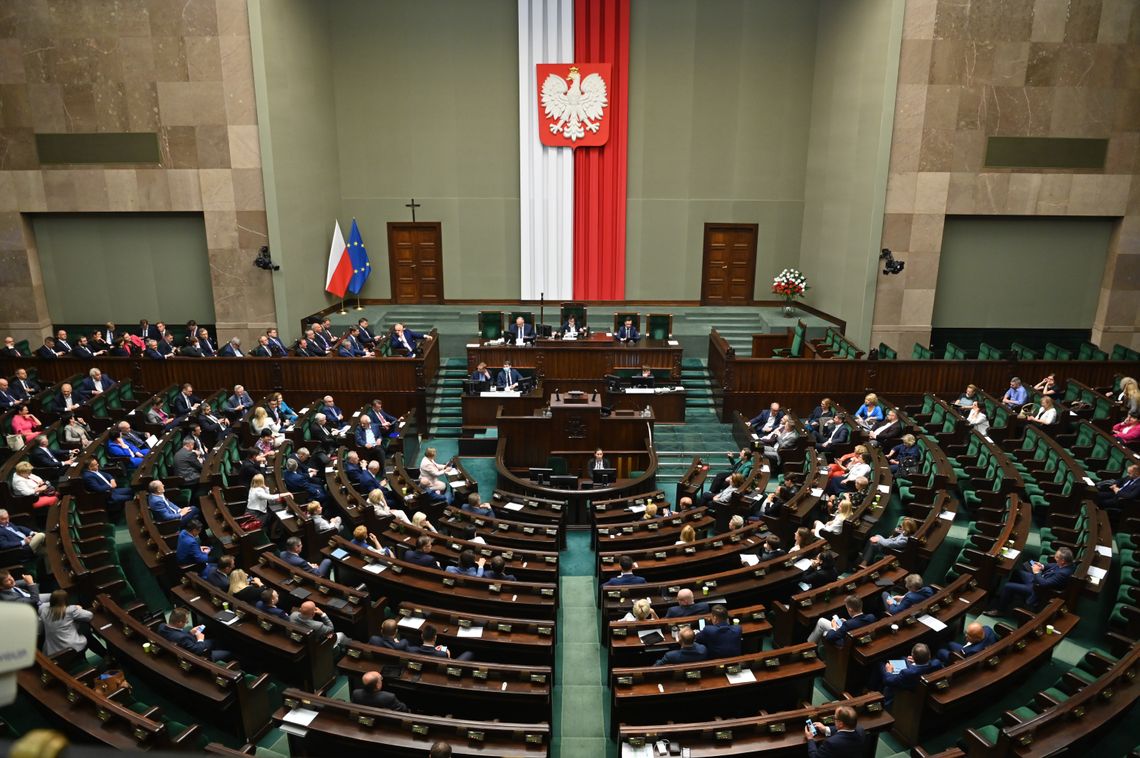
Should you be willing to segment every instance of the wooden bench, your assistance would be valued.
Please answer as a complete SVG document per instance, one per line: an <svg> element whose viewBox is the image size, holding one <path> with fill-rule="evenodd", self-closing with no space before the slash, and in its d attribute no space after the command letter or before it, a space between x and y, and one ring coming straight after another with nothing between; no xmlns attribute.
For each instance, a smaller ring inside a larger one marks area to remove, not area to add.
<svg viewBox="0 0 1140 758"><path fill-rule="evenodd" d="M494 545L474 542L425 529L397 519L391 519L384 531L377 535L381 543L395 547L399 556L403 550L415 548L419 537L425 535L433 537L432 555L444 566L458 563L460 553L468 549L489 560L497 554L505 559L505 572L515 576L521 581L545 583L556 583L558 579L558 553L554 551L545 551L514 548L504 548Z"/></svg>
<svg viewBox="0 0 1140 758"><path fill-rule="evenodd" d="M705 507L698 507L684 510L669 516L660 516L656 518L603 526L599 525L593 531L596 549L614 552L623 552L663 545L673 545L680 537L680 533L685 525L691 525L699 536L713 526L714 520Z"/></svg>
<svg viewBox="0 0 1140 758"><path fill-rule="evenodd" d="M551 666L554 660L554 623L547 619L525 619L464 612L430 606L418 603L402 602L395 609L402 636L419 639L419 629L425 622L436 626L439 642L448 646L471 650L478 660ZM479 636L460 635L460 630L481 627Z"/></svg>
<svg viewBox="0 0 1140 758"><path fill-rule="evenodd" d="M438 526L441 532L464 533L469 526L474 526L478 535L483 537L488 543L505 547L515 547L548 551L555 550L564 545L564 535L560 526L541 526L524 522L495 517L488 517L463 511L458 506L449 506L445 510Z"/></svg>
<svg viewBox="0 0 1140 758"><path fill-rule="evenodd" d="M697 628L707 618L706 614L640 621L610 621L608 630L609 660L611 668L617 666L650 666L666 652L679 646L677 635L682 627ZM743 652L757 652L761 649L762 641L773 629L763 604L729 609L729 617L740 622ZM664 639L656 643L646 644L641 634L659 632Z"/></svg>
<svg viewBox="0 0 1140 758"><path fill-rule="evenodd" d="M290 608L306 600L311 600L327 613L336 628L355 638L366 638L378 628L386 601L382 596L370 597L369 592L361 586L349 585L323 578L312 572L286 564L277 554L263 553L259 558L259 563L248 570L251 574L261 579L264 584L277 590L282 608Z"/></svg>
<svg viewBox="0 0 1140 758"><path fill-rule="evenodd" d="M477 721L403 713L353 704L289 688L284 693L284 706L273 715L277 726L287 725L290 714L300 710L318 714L303 729L289 724L289 743L291 756L325 756L336 753L352 754L361 750L375 750L382 745L385 754L399 758L421 758L437 740L451 744L453 756L499 756L503 758L533 758L549 755L550 728L548 723L533 724Z"/></svg>

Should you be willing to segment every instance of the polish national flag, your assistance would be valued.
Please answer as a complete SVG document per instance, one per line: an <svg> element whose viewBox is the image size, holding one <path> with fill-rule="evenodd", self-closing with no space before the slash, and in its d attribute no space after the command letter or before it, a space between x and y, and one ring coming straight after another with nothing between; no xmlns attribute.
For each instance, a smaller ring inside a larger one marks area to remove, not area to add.
<svg viewBox="0 0 1140 758"><path fill-rule="evenodd" d="M326 279L326 290L339 298L343 298L353 274L351 259L338 221L336 221L329 256Z"/></svg>

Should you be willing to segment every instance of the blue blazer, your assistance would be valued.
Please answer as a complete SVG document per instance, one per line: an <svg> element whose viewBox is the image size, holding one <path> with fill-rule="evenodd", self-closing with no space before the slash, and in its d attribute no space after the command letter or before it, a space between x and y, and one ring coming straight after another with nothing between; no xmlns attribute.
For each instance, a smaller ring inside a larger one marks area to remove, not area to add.
<svg viewBox="0 0 1140 758"><path fill-rule="evenodd" d="M727 658L741 655L742 633L740 626L729 623L722 624L708 624L696 635L696 642L706 647L709 658Z"/></svg>
<svg viewBox="0 0 1140 758"><path fill-rule="evenodd" d="M344 413L337 405L327 406L323 405L316 411L323 414L330 423L335 421L338 425L343 423Z"/></svg>
<svg viewBox="0 0 1140 758"><path fill-rule="evenodd" d="M145 349L143 354L145 358L156 360L164 360L165 358L164 354L155 349L149 348L149 347Z"/></svg>
<svg viewBox="0 0 1140 758"><path fill-rule="evenodd" d="M98 475L101 473L109 479L114 478L104 472L84 471L81 477L88 492L109 492L113 489L108 482Z"/></svg>
<svg viewBox="0 0 1140 758"><path fill-rule="evenodd" d="M307 494L314 499L319 499L324 496L324 490L318 485L309 480L307 476L299 471L285 471L283 475L284 482L288 490L295 493L303 493Z"/></svg>
<svg viewBox="0 0 1140 758"><path fill-rule="evenodd" d="M689 648L681 648L667 652L654 664L655 666L681 664L705 661L708 657L708 653L704 645L700 644L695 644Z"/></svg>
<svg viewBox="0 0 1140 758"><path fill-rule="evenodd" d="M429 553L424 553L417 550L406 550L403 555L402 560L418 565L431 568L438 568L438 561Z"/></svg>
<svg viewBox="0 0 1140 758"><path fill-rule="evenodd" d="M289 565L300 568L313 573L317 573L310 563L301 556L284 549L279 554L280 558Z"/></svg>
<svg viewBox="0 0 1140 758"><path fill-rule="evenodd" d="M381 424L380 423L381 419L391 425L389 434L393 436L397 436L398 417L395 416L382 409L378 414L375 409L369 409L367 415L373 420L374 430L378 435L382 434Z"/></svg>
<svg viewBox="0 0 1140 758"><path fill-rule="evenodd" d="M247 392L245 395L239 396L235 394L231 395L227 400L225 404L226 409L235 411L248 409L254 405L254 401Z"/></svg>
<svg viewBox="0 0 1140 758"><path fill-rule="evenodd" d="M189 651L198 655L204 656L210 653L212 646L207 640L199 641L187 631L181 629L177 629L166 624L161 624L158 628L159 634L166 639Z"/></svg>
<svg viewBox="0 0 1140 758"><path fill-rule="evenodd" d="M827 641L840 647L844 646L845 636L847 632L873 623L876 619L875 615L870 613L863 613L865 614L843 621L838 628L825 633L824 638Z"/></svg>
<svg viewBox="0 0 1140 758"><path fill-rule="evenodd" d="M615 333L615 338L619 340L629 340L635 342L640 341L640 335L636 327L632 326L627 329L623 324Z"/></svg>
<svg viewBox="0 0 1140 758"><path fill-rule="evenodd" d="M238 354L232 344L227 343L225 347L224 347L218 352L218 356L223 357L238 357Z"/></svg>
<svg viewBox="0 0 1140 758"><path fill-rule="evenodd" d="M167 521L181 518L180 510L177 505L161 496L151 493L148 497L148 506L156 519L162 521Z"/></svg>
<svg viewBox="0 0 1140 758"><path fill-rule="evenodd" d="M33 532L29 529L10 522L8 528L0 528L0 549L18 548L25 546L25 538ZM15 530L19 534L14 534L11 530Z"/></svg>
<svg viewBox="0 0 1140 758"><path fill-rule="evenodd" d="M934 670L941 669L943 665L940 659L934 658L926 664L910 664L903 670L896 672L883 674L884 702L887 707L893 703L893 695L896 690L912 690L916 688L922 675Z"/></svg>
<svg viewBox="0 0 1140 758"><path fill-rule="evenodd" d="M90 377L86 377L75 390L77 395L81 398L85 400L90 398L94 391L94 382ZM115 383L110 377L104 374L101 379L103 387L103 393L112 387Z"/></svg>
<svg viewBox="0 0 1140 758"><path fill-rule="evenodd" d="M204 563L208 561L209 557L206 553L202 551L199 539L195 537L185 530L179 531L176 558L179 563Z"/></svg>
<svg viewBox="0 0 1140 758"><path fill-rule="evenodd" d="M925 586L914 592L907 592L898 603L891 602L885 603L885 609L887 613L892 615L900 612L932 596L935 591L933 587Z"/></svg>
<svg viewBox="0 0 1140 758"><path fill-rule="evenodd" d="M985 626L983 638L980 642L963 645L953 641L949 642L947 648L937 651L937 658L944 664L949 663L951 658L951 652L955 652L967 657L971 656L979 652L983 651L990 646L996 643L999 639L996 633L991 627Z"/></svg>
<svg viewBox="0 0 1140 758"><path fill-rule="evenodd" d="M448 566L445 570L446 573L456 574L460 574L475 577L482 577L484 574L484 569L478 566L465 569L461 569L457 566Z"/></svg>
<svg viewBox="0 0 1140 758"><path fill-rule="evenodd" d="M648 581L645 578L631 574L620 574L605 582L602 586L618 586L644 584Z"/></svg>
<svg viewBox="0 0 1140 758"><path fill-rule="evenodd" d="M496 377L495 386L502 388L521 381L522 376L520 372L512 367L510 370L504 369L499 371Z"/></svg>
<svg viewBox="0 0 1140 758"><path fill-rule="evenodd" d="M260 600L254 605L257 609L274 616L287 620L289 619L289 615L281 609L275 606L270 607L264 603L265 602Z"/></svg>
<svg viewBox="0 0 1140 758"><path fill-rule="evenodd" d="M367 444L367 437L364 429L359 426L357 426L354 433L355 441L358 446L363 447ZM374 443L382 443L384 438L377 424L372 424L372 431L375 438Z"/></svg>
<svg viewBox="0 0 1140 758"><path fill-rule="evenodd" d="M469 503L465 503L461 506L461 510L470 513L480 516L492 518L495 517L495 511L490 507L484 508L471 506Z"/></svg>
<svg viewBox="0 0 1140 758"><path fill-rule="evenodd" d="M524 322L522 329L522 337L525 339L531 339L535 338L535 334L533 326ZM517 324L511 324L507 331L510 340L514 341L518 339L519 337Z"/></svg>
<svg viewBox="0 0 1140 758"><path fill-rule="evenodd" d="M768 422L771 416L771 409L766 409L749 421L749 425L755 428L760 428L765 426ZM780 422L786 413L782 410L777 412L773 429L778 428Z"/></svg>
<svg viewBox="0 0 1140 758"><path fill-rule="evenodd" d="M862 727L857 726L854 731L837 731L824 740L808 740L807 745L807 753L810 758L846 758L863 755L865 751L865 733Z"/></svg>
<svg viewBox="0 0 1140 758"><path fill-rule="evenodd" d="M1076 566L1072 565L1062 567L1055 563L1046 564L1040 573L1032 575L1032 590L1026 602L1033 608L1039 600L1038 593L1043 590L1049 590L1060 589L1064 587L1074 572Z"/></svg>
<svg viewBox="0 0 1140 758"><path fill-rule="evenodd" d="M404 328L403 335L413 352L417 346L417 341L423 338L424 334L416 332L410 329ZM405 349L404 345L399 339L397 335L393 332L389 341L389 345L392 350Z"/></svg>
<svg viewBox="0 0 1140 758"><path fill-rule="evenodd" d="M708 603L703 601L699 602L695 602L691 605L687 606L676 605L668 609L665 616L667 618L676 618L692 616L705 615L709 613L710 607Z"/></svg>

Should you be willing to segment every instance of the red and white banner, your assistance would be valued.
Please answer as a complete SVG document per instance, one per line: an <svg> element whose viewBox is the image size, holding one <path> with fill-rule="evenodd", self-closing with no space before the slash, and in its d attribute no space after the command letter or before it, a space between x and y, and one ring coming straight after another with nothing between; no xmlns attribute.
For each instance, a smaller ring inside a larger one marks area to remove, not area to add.
<svg viewBox="0 0 1140 758"><path fill-rule="evenodd" d="M542 144L551 147L594 147L604 145L609 137L610 116L609 85L612 65L601 63L583 63L579 64L537 64L539 138Z"/></svg>
<svg viewBox="0 0 1140 758"><path fill-rule="evenodd" d="M336 221L330 251L326 276L326 290L339 298L343 298L353 274L352 264L342 232L338 221Z"/></svg>

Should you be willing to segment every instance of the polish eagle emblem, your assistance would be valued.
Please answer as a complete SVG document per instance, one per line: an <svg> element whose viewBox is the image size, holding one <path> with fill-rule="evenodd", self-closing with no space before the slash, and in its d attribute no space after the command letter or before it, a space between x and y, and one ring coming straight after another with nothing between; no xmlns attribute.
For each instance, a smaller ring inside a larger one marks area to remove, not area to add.
<svg viewBox="0 0 1140 758"><path fill-rule="evenodd" d="M565 78L559 72L548 70L541 80L540 101L540 137L544 145L567 145L574 147L604 144L608 136L608 125L605 118L609 103L607 83L609 64L584 64L571 66ZM565 70L564 66L539 66L541 76L543 68ZM582 71L586 67L605 70Z"/></svg>

